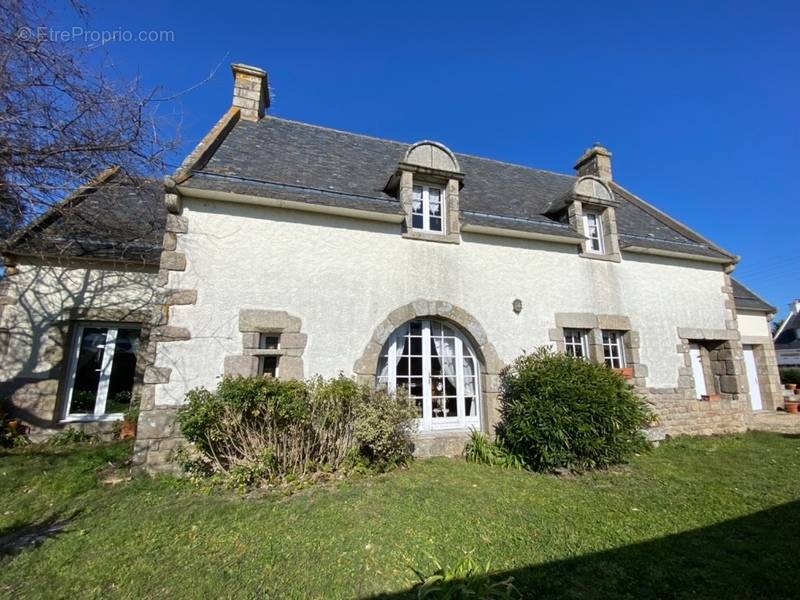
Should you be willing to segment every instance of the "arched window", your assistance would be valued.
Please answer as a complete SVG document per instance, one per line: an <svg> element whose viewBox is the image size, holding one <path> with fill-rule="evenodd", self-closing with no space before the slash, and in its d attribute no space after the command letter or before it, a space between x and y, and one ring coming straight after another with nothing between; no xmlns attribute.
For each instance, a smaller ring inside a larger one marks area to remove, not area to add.
<svg viewBox="0 0 800 600"><path fill-rule="evenodd" d="M379 363L378 384L393 390L404 386L415 400L418 410L420 430L480 428L480 396L479 365L477 356L467 339L453 326L436 320L418 319L404 324L391 335L384 348Z"/></svg>

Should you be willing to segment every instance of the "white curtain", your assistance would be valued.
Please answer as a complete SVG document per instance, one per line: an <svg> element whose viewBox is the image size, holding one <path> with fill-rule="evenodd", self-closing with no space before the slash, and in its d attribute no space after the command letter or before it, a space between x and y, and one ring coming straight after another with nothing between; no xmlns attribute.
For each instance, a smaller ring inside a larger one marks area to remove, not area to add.
<svg viewBox="0 0 800 600"><path fill-rule="evenodd" d="M429 207L430 215L434 216L438 216L440 213L440 191L434 187L429 190Z"/></svg>
<svg viewBox="0 0 800 600"><path fill-rule="evenodd" d="M456 374L455 339L451 337L433 337L432 339L444 373L449 383L455 388L457 387Z"/></svg>
<svg viewBox="0 0 800 600"><path fill-rule="evenodd" d="M469 356L465 355L463 360L464 380L464 398L472 398L467 416L477 416L477 399L475 396L475 383L476 379L475 375L474 361Z"/></svg>
<svg viewBox="0 0 800 600"><path fill-rule="evenodd" d="M406 346L408 340L407 336L408 330L408 326L404 326L402 330L395 333L395 337L392 343L396 345L396 355L395 374L396 372L396 367L400 362L404 354ZM389 375L389 364L388 357L382 357L379 373L379 381L381 381L389 383L388 379ZM396 380L390 383L392 387L396 385Z"/></svg>

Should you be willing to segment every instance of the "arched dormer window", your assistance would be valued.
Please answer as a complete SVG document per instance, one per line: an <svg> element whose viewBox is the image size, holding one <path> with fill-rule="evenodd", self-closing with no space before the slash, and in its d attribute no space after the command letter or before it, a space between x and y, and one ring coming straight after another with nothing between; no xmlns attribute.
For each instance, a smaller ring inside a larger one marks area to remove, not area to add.
<svg viewBox="0 0 800 600"><path fill-rule="evenodd" d="M425 140L411 145L407 150L395 173L386 188L396 193L406 213L403 229L403 236L410 239L441 242L460 243L459 203L458 199L464 176L461 172L457 158L446 146L437 142Z"/></svg>
<svg viewBox="0 0 800 600"><path fill-rule="evenodd" d="M568 199L568 212L570 224L587 239L583 242L581 255L585 257L616 261L620 261L620 252L618 243L615 210L619 203L615 198L607 183L598 177L592 176L584 176L578 178Z"/></svg>

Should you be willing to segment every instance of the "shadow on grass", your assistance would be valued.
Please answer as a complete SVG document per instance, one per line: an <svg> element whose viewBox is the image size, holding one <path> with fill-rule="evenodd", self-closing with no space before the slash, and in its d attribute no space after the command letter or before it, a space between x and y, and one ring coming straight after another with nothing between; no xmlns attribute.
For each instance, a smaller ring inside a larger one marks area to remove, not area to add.
<svg viewBox="0 0 800 600"><path fill-rule="evenodd" d="M800 500L746 516L703 528L614 549L543 564L537 564L494 574L498 580L513 576L513 584L525 598L800 598L800 584L797 577L798 551L800 547ZM384 600L416 597L416 591L412 589L398 593L373 596Z"/></svg>
<svg viewBox="0 0 800 600"><path fill-rule="evenodd" d="M41 521L20 526L12 526L0 530L0 557L14 554L25 548L38 546L46 540L54 538L64 530L68 524L74 520L82 511L78 510L66 516L56 515Z"/></svg>

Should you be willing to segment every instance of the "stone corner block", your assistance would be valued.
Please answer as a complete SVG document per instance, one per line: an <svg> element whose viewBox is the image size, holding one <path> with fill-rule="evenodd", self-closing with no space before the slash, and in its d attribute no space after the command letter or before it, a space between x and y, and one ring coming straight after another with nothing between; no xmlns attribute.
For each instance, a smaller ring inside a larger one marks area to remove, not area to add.
<svg viewBox="0 0 800 600"><path fill-rule="evenodd" d="M164 250L161 255L160 266L161 269L175 271L185 271L187 263L185 254L181 252L171 251Z"/></svg>
<svg viewBox="0 0 800 600"><path fill-rule="evenodd" d="M303 359L298 357L282 356L279 362L278 369L278 376L281 380L296 379L301 380L305 378L304 370Z"/></svg>
<svg viewBox="0 0 800 600"><path fill-rule="evenodd" d="M193 289L172 289L166 291L165 296L164 304L168 306L181 305L192 305L196 304L197 298L197 290Z"/></svg>
<svg viewBox="0 0 800 600"><path fill-rule="evenodd" d="M191 339L190 331L186 328L173 326L164 325L153 328L150 334L152 339L159 342L185 341Z"/></svg>
<svg viewBox="0 0 800 600"><path fill-rule="evenodd" d="M169 232L184 234L188 232L188 218L170 213L167 215L165 231Z"/></svg>
<svg viewBox="0 0 800 600"><path fill-rule="evenodd" d="M243 376L247 377L256 375L258 372L258 357L254 356L225 356L223 371L225 376Z"/></svg>
<svg viewBox="0 0 800 600"><path fill-rule="evenodd" d="M149 366L145 370L143 378L143 384L162 384L170 382L171 372L172 368Z"/></svg>

